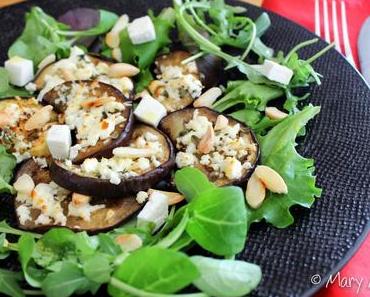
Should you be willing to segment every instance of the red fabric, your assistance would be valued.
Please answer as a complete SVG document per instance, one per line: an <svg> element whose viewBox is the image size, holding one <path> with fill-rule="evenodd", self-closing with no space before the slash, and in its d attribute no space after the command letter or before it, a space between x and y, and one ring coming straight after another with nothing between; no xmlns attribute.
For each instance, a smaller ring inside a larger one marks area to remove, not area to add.
<svg viewBox="0 0 370 297"><path fill-rule="evenodd" d="M314 0L264 0L263 7L264 7L277 13L302 25L308 29L314 32L315 28ZM358 66L357 41L361 26L367 17L370 16L370 0L346 0L346 5L348 29L352 50L355 60ZM337 5L338 27L341 31L341 13L340 4L341 0L336 0ZM320 0L321 26L321 36L324 37L323 14L322 0ZM331 15L332 11L331 0L327 0L328 4L329 20L332 19ZM344 49L342 37L342 33L340 30L339 34L341 42L342 50ZM331 39L333 42L333 34L331 22L328 23L331 30Z"/></svg>
<svg viewBox="0 0 370 297"><path fill-rule="evenodd" d="M354 256L340 272L340 281L338 276L333 283L328 285L324 284L323 289L314 297L370 297L370 234L364 243ZM263 7L275 12L302 25L313 32L315 29L315 14L314 10L315 0L264 0ZM346 0L346 5L348 28L352 50L355 60L358 66L357 41L361 26L367 17L370 16L370 0ZM323 17L323 11L322 0L320 0L321 24L321 36L324 36ZM341 27L341 22L340 0L336 0L339 26L339 30ZM352 279L351 287L344 287L351 277L363 282L359 285ZM328 0L328 6L329 18L331 19L332 8L331 5L332 1ZM342 31L339 32L341 42L342 50L344 49L343 42L341 37ZM331 29L331 40L333 40L333 32ZM329 26L332 27L330 22Z"/></svg>

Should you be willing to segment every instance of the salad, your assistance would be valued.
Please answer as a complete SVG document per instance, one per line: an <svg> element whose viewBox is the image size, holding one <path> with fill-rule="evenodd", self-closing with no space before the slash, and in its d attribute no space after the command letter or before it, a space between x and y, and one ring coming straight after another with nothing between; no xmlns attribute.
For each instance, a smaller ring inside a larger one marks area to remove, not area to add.
<svg viewBox="0 0 370 297"><path fill-rule="evenodd" d="M289 208L295 205L309 208L322 193L316 185L314 161L299 154L295 149L297 137L305 137L307 123L319 113L320 107L307 104L311 84L320 85L322 76L314 70L312 63L330 49L332 44L305 60L300 57L299 50L319 41L314 39L295 45L286 53L271 48L263 42L263 36L272 24L266 12L253 21L245 8L226 4L223 0L175 0L172 7L134 19L126 14L85 8L71 10L56 19L36 6L27 13L24 30L9 48L8 59L0 69L0 201L12 201L16 223L4 221L0 222L0 265L7 259L18 259L19 271L0 268L0 293L10 296L44 295L50 297L65 297L78 294L149 297L181 296L188 297L235 297L248 295L261 282L262 272L258 264L238 260L238 254L248 247L246 241L251 224L264 221L278 228L286 228L295 222Z"/></svg>

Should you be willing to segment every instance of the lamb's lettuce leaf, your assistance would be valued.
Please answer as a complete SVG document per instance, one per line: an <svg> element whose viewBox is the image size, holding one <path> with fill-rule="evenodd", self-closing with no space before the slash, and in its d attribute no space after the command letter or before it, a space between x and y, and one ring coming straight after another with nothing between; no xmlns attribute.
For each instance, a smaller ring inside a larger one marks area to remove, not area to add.
<svg viewBox="0 0 370 297"><path fill-rule="evenodd" d="M306 124L311 119L320 112L320 108L310 105L299 112L285 119L269 131L266 136L260 137L261 159L261 163L270 167L277 171L284 179L288 187L288 194L285 195L268 192L266 198L261 207L255 210L248 209L248 219L249 223L261 221L263 219L279 228L284 228L290 225L295 221L290 211L290 207L294 205L298 205L309 208L314 202L316 197L321 197L321 189L316 186L316 178L314 175L314 160L303 157L295 149L296 144L295 141L298 133Z"/></svg>
<svg viewBox="0 0 370 297"><path fill-rule="evenodd" d="M51 54L57 54L58 58L68 57L71 46L73 44L80 38L88 36L93 36L102 34L108 31L116 23L118 16L114 13L102 10L99 11L100 17L98 24L94 27L83 31L71 31L68 26L55 20L53 17L47 14L40 7L33 7L30 12L26 14L26 25L20 37L13 43L9 49L8 54L9 57L18 56L32 60L36 66L47 56Z"/></svg>
<svg viewBox="0 0 370 297"><path fill-rule="evenodd" d="M13 172L16 165L16 159L13 155L6 152L6 150L4 146L0 145L0 193L13 193L14 191L13 187L9 184L9 183L13 176Z"/></svg>

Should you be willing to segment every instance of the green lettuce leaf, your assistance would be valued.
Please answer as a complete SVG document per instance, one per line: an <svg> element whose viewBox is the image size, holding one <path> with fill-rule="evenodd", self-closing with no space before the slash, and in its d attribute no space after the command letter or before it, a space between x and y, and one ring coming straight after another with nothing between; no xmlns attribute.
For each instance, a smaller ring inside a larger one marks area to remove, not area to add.
<svg viewBox="0 0 370 297"><path fill-rule="evenodd" d="M265 200L260 208L254 210L248 209L247 216L249 223L258 222L264 219L268 222L279 228L284 228L290 225L295 221L290 211L290 206L297 205L308 208L314 203L316 197L321 197L321 189L315 185L316 179L314 175L314 160L306 158L297 153L295 141L298 133L306 124L311 119L320 112L320 108L309 105L298 113L287 118L270 130L266 136L260 138L261 158L261 163L270 167L277 171L284 179L288 187L288 194L285 195L268 192Z"/></svg>
<svg viewBox="0 0 370 297"><path fill-rule="evenodd" d="M123 61L128 63L135 64L142 70L147 68L151 66L159 51L166 46L172 42L169 35L171 29L174 25L175 20L175 16L174 12L172 8L166 8L156 17L151 14L151 18L153 22L155 28L156 34L156 39L150 42L142 44L134 45L129 38L127 29L122 31L120 34L120 44L122 53L122 57Z"/></svg>
<svg viewBox="0 0 370 297"><path fill-rule="evenodd" d="M13 187L9 184L10 181L13 176L13 171L16 165L16 161L15 157L11 154L7 153L5 147L1 145L0 146L0 193L13 193L14 191Z"/></svg>

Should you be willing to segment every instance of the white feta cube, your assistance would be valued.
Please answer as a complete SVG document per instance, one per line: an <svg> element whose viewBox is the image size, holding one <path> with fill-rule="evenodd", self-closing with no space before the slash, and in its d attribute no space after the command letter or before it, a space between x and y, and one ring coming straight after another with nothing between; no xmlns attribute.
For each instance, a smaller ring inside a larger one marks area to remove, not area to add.
<svg viewBox="0 0 370 297"><path fill-rule="evenodd" d="M10 83L16 86L22 87L26 85L28 83L33 80L34 76L33 61L16 56L14 56L5 62L5 69L7 70L9 77Z"/></svg>
<svg viewBox="0 0 370 297"><path fill-rule="evenodd" d="M154 25L150 17L148 16L143 16L145 17L138 18L132 21L128 26L128 34L133 44L141 44L152 41L156 39L156 34Z"/></svg>
<svg viewBox="0 0 370 297"><path fill-rule="evenodd" d="M149 195L149 200L137 217L137 226L140 227L144 226L148 223L154 223L154 227L153 232L157 231L165 222L168 216L168 197L161 193L154 190L150 196Z"/></svg>
<svg viewBox="0 0 370 297"><path fill-rule="evenodd" d="M167 111L165 107L158 101L149 95L144 95L134 112L135 116L141 121L155 127L159 124L160 120L167 115Z"/></svg>
<svg viewBox="0 0 370 297"><path fill-rule="evenodd" d="M289 68L285 66L279 64L273 61L269 60L266 59L262 65L253 65L252 67L263 75L267 77L269 80L277 82L285 85L289 84L290 81L293 76L293 71Z"/></svg>
<svg viewBox="0 0 370 297"><path fill-rule="evenodd" d="M46 139L49 150L51 154L54 159L63 160L67 159L69 157L69 153L71 146L72 141L71 136L71 132L68 125L54 125L47 131L47 139Z"/></svg>
<svg viewBox="0 0 370 297"><path fill-rule="evenodd" d="M85 159L81 166L81 169L85 172L89 174L95 173L97 170L99 165L99 161L95 158L87 158L89 159Z"/></svg>

